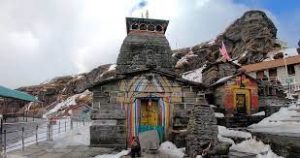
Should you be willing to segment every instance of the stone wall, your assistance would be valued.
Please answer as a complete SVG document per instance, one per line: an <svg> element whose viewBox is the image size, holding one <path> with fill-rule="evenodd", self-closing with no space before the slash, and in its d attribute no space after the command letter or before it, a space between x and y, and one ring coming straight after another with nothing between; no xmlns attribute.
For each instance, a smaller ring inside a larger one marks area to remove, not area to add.
<svg viewBox="0 0 300 158"><path fill-rule="evenodd" d="M219 107L219 108L224 109L225 97L225 90L226 86L223 85L218 87L214 90L214 104Z"/></svg>
<svg viewBox="0 0 300 158"><path fill-rule="evenodd" d="M146 97L151 95L163 97L164 101L170 101L169 106L170 118L166 118L171 123L167 128L166 126L168 132L165 138L172 141L175 140L181 140L174 143L178 145L185 145L185 137L180 136L173 133L173 130L181 130L187 128L188 121L191 110L195 105L197 96L196 95L198 91L203 90L198 86L188 86L188 83L177 81L173 78L169 78L153 73L144 73L132 77L128 77L121 80L109 83L101 86L97 86L93 88L93 110L92 117L93 123L90 128L91 140L91 146L116 147L126 147L129 131L126 123L126 114L125 107L130 108L134 105L132 101L136 99L133 98ZM162 87L156 89L151 87L153 82L157 83L159 81ZM140 88L136 87L147 83L151 88L146 88L144 92ZM127 89L126 95L125 93L125 89ZM112 134L106 134L108 133L114 133Z"/></svg>
<svg viewBox="0 0 300 158"><path fill-rule="evenodd" d="M96 87L93 91L93 112L91 118L94 122L90 128L90 134L91 146L112 147L120 147L125 148L127 143L126 142L126 128L125 123L126 119L125 114L126 114L125 110L121 108L120 104L118 104L116 99L119 89L116 83L110 83L100 87Z"/></svg>
<svg viewBox="0 0 300 158"><path fill-rule="evenodd" d="M205 85L209 85L217 81L217 80L222 78L228 76L235 74L237 71L237 66L236 66L232 64L227 62L225 63L221 62L223 63L215 63L210 65L202 71L202 81Z"/></svg>

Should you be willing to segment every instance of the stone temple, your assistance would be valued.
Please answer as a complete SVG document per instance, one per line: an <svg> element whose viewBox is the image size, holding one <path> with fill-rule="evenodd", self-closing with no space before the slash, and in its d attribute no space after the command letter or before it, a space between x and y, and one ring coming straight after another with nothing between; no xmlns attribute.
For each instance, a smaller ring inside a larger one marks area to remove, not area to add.
<svg viewBox="0 0 300 158"><path fill-rule="evenodd" d="M206 90L202 84L189 81L184 79L174 72L174 64L171 49L165 35L169 21L164 20L135 18L126 18L127 31L127 35L123 42L117 61L116 74L112 77L101 81L93 85L90 89L93 93L93 112L91 117L93 121L90 131L90 142L91 146L111 147L119 147L123 148L128 147L129 143L133 136L140 136L142 133L151 131L156 133L157 139L161 142L168 140L174 141L178 140L176 144L178 145L180 141L184 143L185 139L178 135L178 131L182 131L182 129L187 129L191 109L201 100L201 95L196 95ZM153 138L148 136L148 140Z"/></svg>

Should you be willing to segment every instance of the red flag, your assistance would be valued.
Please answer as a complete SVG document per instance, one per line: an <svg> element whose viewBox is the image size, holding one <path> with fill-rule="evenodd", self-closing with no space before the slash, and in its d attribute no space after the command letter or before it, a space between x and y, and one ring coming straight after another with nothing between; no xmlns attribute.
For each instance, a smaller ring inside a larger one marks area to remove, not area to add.
<svg viewBox="0 0 300 158"><path fill-rule="evenodd" d="M222 42L222 48L219 49L219 50L225 59L226 60L228 60L229 62L230 58L227 51L223 41Z"/></svg>

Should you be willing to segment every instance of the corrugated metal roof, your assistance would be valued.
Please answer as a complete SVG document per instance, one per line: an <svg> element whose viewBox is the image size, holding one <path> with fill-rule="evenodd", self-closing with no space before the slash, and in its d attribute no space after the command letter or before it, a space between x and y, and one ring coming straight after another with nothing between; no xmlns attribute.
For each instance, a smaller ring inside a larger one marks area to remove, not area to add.
<svg viewBox="0 0 300 158"><path fill-rule="evenodd" d="M282 59L277 59L268 61L264 61L259 63L253 64L242 66L242 69L246 70L246 72L253 72L267 69L279 67L292 64L299 64L300 62L300 55L296 55L298 56L293 56Z"/></svg>
<svg viewBox="0 0 300 158"><path fill-rule="evenodd" d="M20 91L7 88L0 85L0 97L11 98L27 101L31 102L35 102L39 100L36 97L31 95L24 92L22 92Z"/></svg>

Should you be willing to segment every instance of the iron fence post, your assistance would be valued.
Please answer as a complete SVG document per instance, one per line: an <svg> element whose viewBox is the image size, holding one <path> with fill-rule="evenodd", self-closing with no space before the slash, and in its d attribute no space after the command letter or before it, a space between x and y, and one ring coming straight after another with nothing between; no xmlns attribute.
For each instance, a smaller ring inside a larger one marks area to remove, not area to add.
<svg viewBox="0 0 300 158"><path fill-rule="evenodd" d="M59 122L58 133L60 133L60 119Z"/></svg>
<svg viewBox="0 0 300 158"><path fill-rule="evenodd" d="M6 130L4 128L4 145L3 143L4 147L4 157L6 157L6 154L7 144L6 140L7 142L6 137Z"/></svg>
<svg viewBox="0 0 300 158"><path fill-rule="evenodd" d="M73 128L73 122L72 117L70 121L70 127L72 131Z"/></svg>
<svg viewBox="0 0 300 158"><path fill-rule="evenodd" d="M22 127L22 138L21 136L22 142L22 151L24 151L24 127Z"/></svg>
<svg viewBox="0 0 300 158"><path fill-rule="evenodd" d="M38 144L38 124L36 127L36 144Z"/></svg>
<svg viewBox="0 0 300 158"><path fill-rule="evenodd" d="M52 141L52 127L50 123L49 122L47 129L47 136L48 134L47 139L48 141Z"/></svg>
<svg viewBox="0 0 300 158"><path fill-rule="evenodd" d="M3 157L3 125L2 118L1 119L0 117L1 125L0 129L1 127L0 132L0 138L1 136L0 141L0 156Z"/></svg>
<svg viewBox="0 0 300 158"><path fill-rule="evenodd" d="M67 123L65 119L65 132L66 134Z"/></svg>

